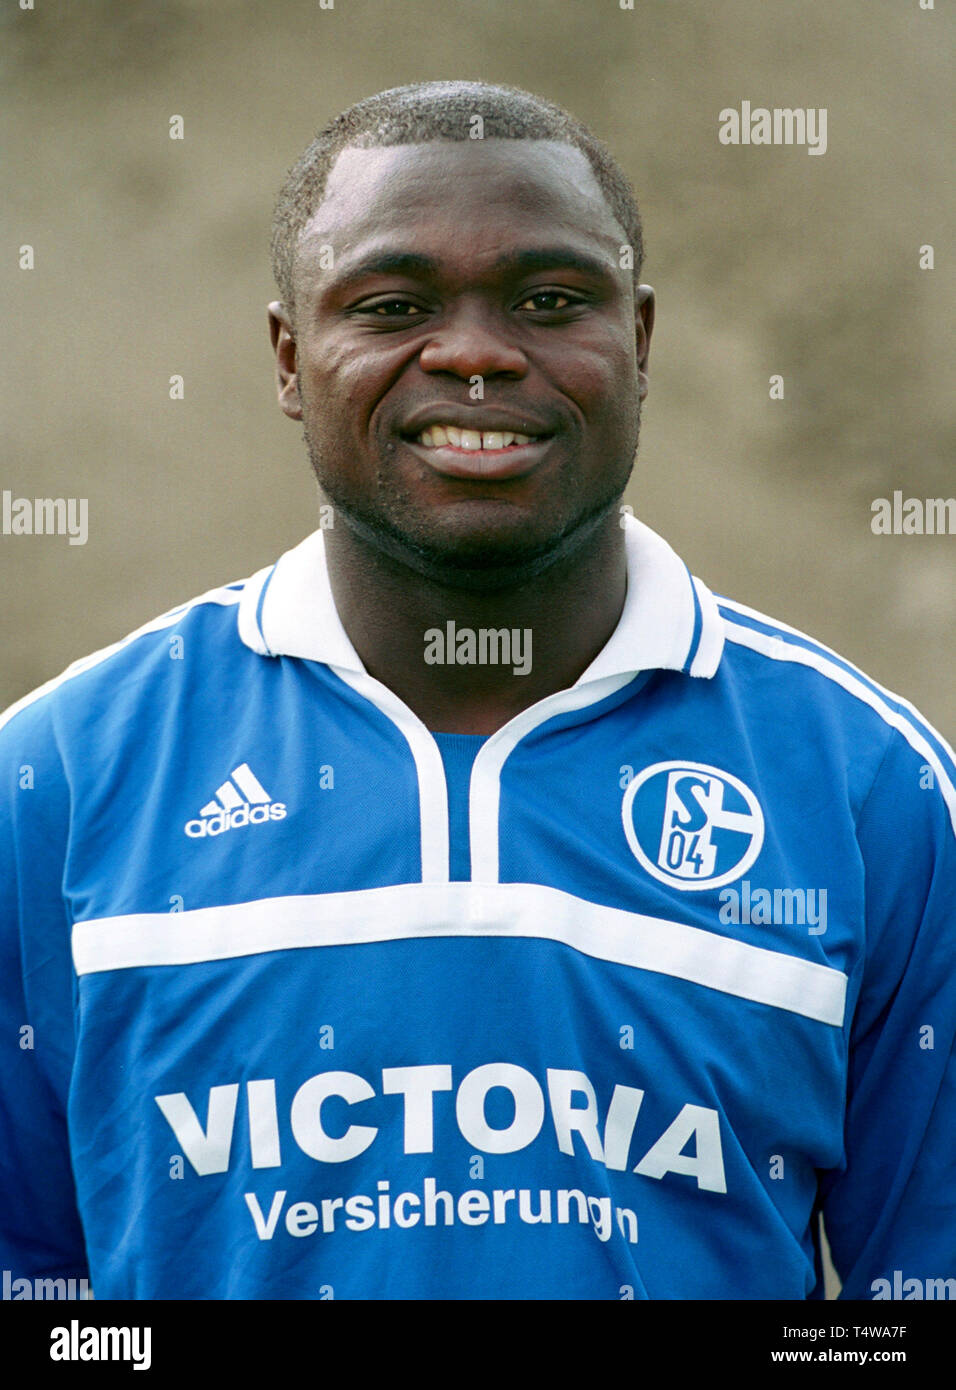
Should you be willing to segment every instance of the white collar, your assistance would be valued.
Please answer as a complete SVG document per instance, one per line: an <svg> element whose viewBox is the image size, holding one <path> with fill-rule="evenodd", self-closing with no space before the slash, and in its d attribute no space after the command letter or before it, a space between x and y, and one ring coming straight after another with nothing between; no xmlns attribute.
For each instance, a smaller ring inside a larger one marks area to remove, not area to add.
<svg viewBox="0 0 956 1390"><path fill-rule="evenodd" d="M693 676L710 677L717 671L723 647L723 626L713 595L690 571L665 540L635 518L623 512L627 561L627 595L619 624L602 650L575 684L579 685L605 677L658 669L683 671ZM239 635L246 646L263 656L290 656L316 661L344 671L364 672L364 667L343 627L334 602L327 568L323 530L318 530L247 581L238 608Z"/></svg>

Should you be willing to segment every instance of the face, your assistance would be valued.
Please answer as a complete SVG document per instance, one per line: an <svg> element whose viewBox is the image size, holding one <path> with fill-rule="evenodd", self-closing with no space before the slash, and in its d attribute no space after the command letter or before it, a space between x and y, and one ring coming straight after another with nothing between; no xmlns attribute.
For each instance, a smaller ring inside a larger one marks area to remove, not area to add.
<svg viewBox="0 0 956 1390"><path fill-rule="evenodd" d="M630 473L637 445L654 295L643 285L635 296L631 271L619 265L624 237L582 152L560 142L489 140L343 150L332 169L323 201L303 233L296 265L296 331L279 303L269 306L281 408L303 424L311 460L322 489L361 538L414 568L447 581L519 575L541 569L607 524Z"/></svg>

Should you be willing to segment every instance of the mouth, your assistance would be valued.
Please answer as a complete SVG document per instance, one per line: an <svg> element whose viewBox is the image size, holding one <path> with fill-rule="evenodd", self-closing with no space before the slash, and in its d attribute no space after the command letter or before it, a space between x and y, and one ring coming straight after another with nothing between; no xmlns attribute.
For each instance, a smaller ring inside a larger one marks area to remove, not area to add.
<svg viewBox="0 0 956 1390"><path fill-rule="evenodd" d="M523 433L508 428L474 429L457 426L448 422L432 422L414 434L404 435L405 440L428 465L445 476L497 480L522 476L535 468L542 458L551 435Z"/></svg>

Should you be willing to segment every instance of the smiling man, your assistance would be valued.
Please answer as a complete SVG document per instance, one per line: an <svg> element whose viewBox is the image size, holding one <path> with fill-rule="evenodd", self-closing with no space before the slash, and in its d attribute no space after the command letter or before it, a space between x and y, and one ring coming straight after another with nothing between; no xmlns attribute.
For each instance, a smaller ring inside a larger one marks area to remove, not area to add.
<svg viewBox="0 0 956 1390"><path fill-rule="evenodd" d="M286 302L269 306L283 411L302 422L316 476L345 522L326 534L326 551L337 610L365 665L408 704L431 729L488 735L536 700L571 685L605 644L620 618L626 590L625 548L617 505L635 460L654 297L627 267L641 251L637 208L624 195L615 214L584 150L555 138L556 117L512 97L497 123L533 116L543 138L423 140L430 126L399 128L413 143L340 148L316 209L306 221L299 187L317 157L310 149L280 201L274 248ZM422 634L450 618L468 631L514 629L532 635L534 667L518 682L502 666L422 663ZM468 132L477 94L461 88L430 96Z"/></svg>
<svg viewBox="0 0 956 1390"><path fill-rule="evenodd" d="M953 1140L955 797L952 751L910 706L804 635L709 592L664 541L619 506L637 447L655 299L641 282L641 224L630 186L602 146L568 114L532 95L482 83L433 83L381 93L341 114L298 160L279 197L272 248L281 298L268 308L282 411L303 425L309 456L335 520L249 580L215 589L73 667L7 713L1 735L0 908L4 1021L1 1257L16 1279L90 1276L98 1298L799 1299L822 1297L818 1215L823 1211L845 1298L952 1275L956 1228Z"/></svg>

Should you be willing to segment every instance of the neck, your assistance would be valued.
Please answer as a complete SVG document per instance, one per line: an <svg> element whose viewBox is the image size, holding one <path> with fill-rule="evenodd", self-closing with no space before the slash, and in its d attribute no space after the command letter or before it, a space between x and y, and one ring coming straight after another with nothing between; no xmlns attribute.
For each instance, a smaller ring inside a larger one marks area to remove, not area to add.
<svg viewBox="0 0 956 1390"><path fill-rule="evenodd" d="M524 709L551 694L572 686L611 637L623 610L627 579L624 533L615 510L576 551L522 585L483 592L463 590L423 576L371 546L347 526L326 531L326 549L332 593L345 630L368 672L399 696L432 731L490 735Z"/></svg>

